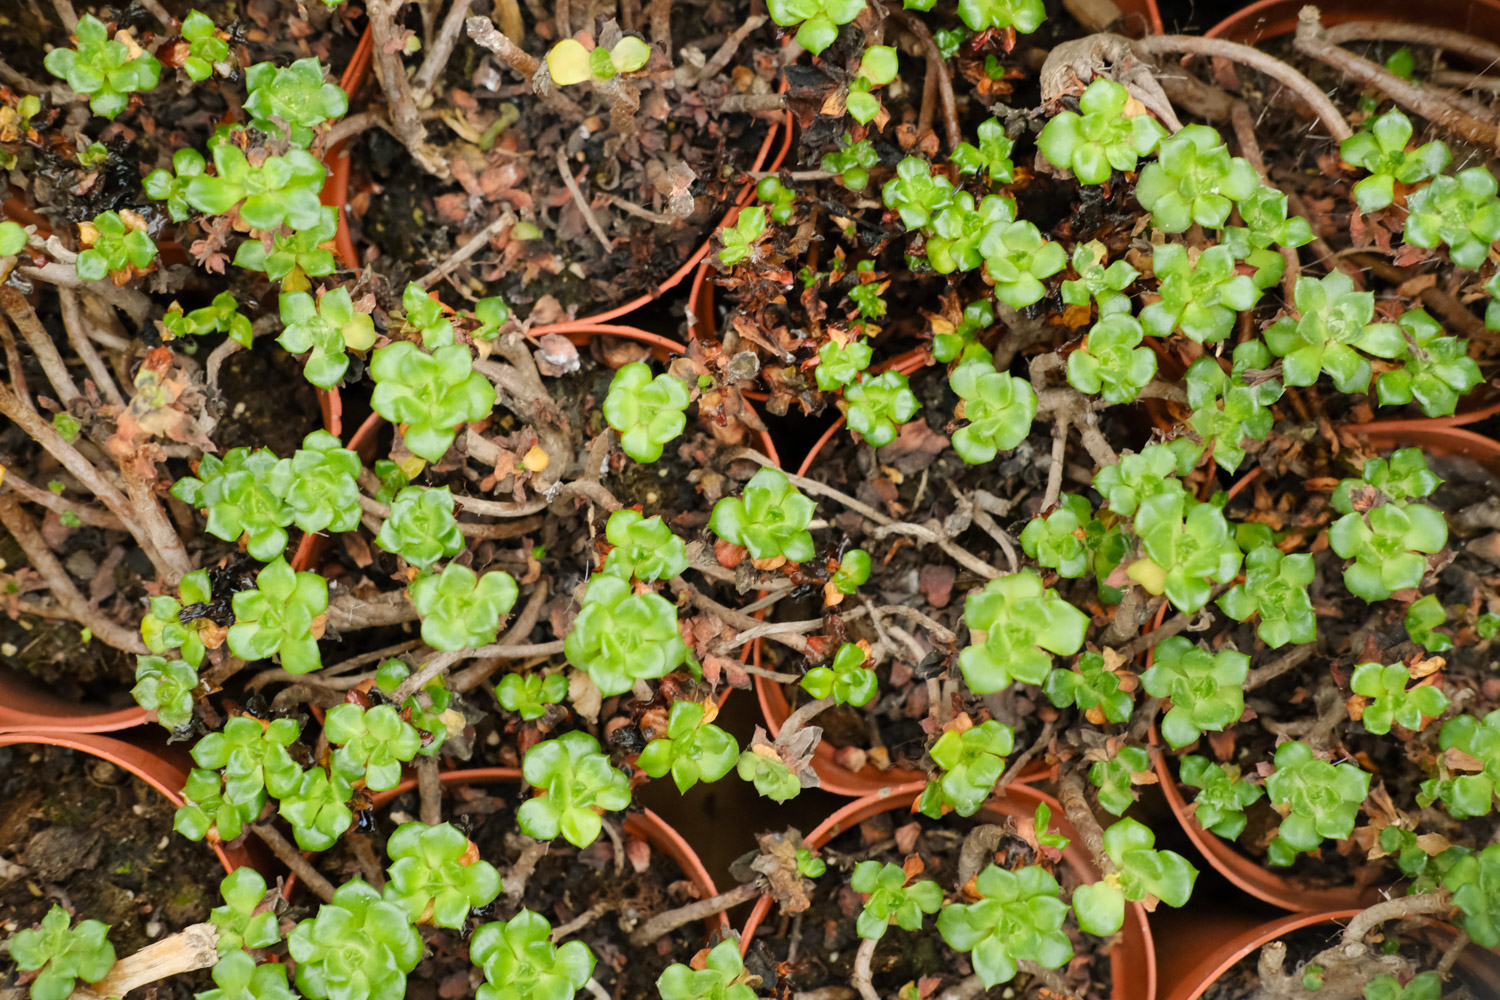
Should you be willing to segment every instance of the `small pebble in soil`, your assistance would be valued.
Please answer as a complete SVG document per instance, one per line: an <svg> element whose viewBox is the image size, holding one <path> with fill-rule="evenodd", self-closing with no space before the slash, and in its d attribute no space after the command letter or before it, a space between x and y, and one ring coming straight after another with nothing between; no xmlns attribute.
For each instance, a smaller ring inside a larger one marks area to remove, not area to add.
<svg viewBox="0 0 1500 1000"><path fill-rule="evenodd" d="M162 926L158 921L151 921L145 925L145 932L148 937L155 938L161 934Z"/></svg>

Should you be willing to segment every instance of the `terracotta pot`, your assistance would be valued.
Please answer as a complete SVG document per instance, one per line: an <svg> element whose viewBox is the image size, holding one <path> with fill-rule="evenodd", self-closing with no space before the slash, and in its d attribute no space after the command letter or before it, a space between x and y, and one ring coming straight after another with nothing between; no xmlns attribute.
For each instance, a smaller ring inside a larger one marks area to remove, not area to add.
<svg viewBox="0 0 1500 1000"><path fill-rule="evenodd" d="M91 755L123 769L147 783L175 806L182 806L181 791L192 763L186 753L165 744L151 735L143 735L132 741L79 732L12 731L0 733L0 746L42 745L64 747ZM209 844L227 873L253 862L244 847L225 847L218 844Z"/></svg>
<svg viewBox="0 0 1500 1000"><path fill-rule="evenodd" d="M1495 0L1449 0L1416 6L1404 0L1346 0L1346 3L1321 3L1323 25L1328 26L1350 21L1381 20L1412 23L1430 27L1460 31L1493 41L1500 41L1500 3ZM1219 37L1246 44L1290 34L1296 30L1299 11L1306 4L1301 0L1261 0L1242 9L1219 23L1204 34L1208 37Z"/></svg>
<svg viewBox="0 0 1500 1000"><path fill-rule="evenodd" d="M1205 920L1171 921L1173 933L1161 935L1158 951L1163 983L1162 1000L1196 1000L1238 962L1274 940L1299 929L1323 923L1343 923L1361 911L1357 908L1327 911L1289 914L1264 924L1245 926L1226 911ZM1500 995L1500 956L1472 945L1458 958L1457 967L1489 996ZM1456 933L1453 927L1431 920L1417 933L1426 935L1440 947L1452 942Z"/></svg>
<svg viewBox="0 0 1500 1000"><path fill-rule="evenodd" d="M11 732L43 732L57 734L80 734L113 732L139 726L147 722L151 715L146 710L134 704L121 708L113 708L102 704L65 699L53 693L33 679L6 668L0 668L0 734Z"/></svg>
<svg viewBox="0 0 1500 1000"><path fill-rule="evenodd" d="M1127 903L1125 923L1110 956L1113 986L1111 1000L1153 1000L1156 994L1157 966L1151 931L1140 903ZM1038 804L1046 803L1052 810L1052 825L1071 842L1063 852L1065 863L1082 881L1092 883L1101 879L1056 799L1030 788L1011 785L1004 796L989 799L977 815L990 822L1003 823L1006 819L1031 820ZM805 838L806 845L817 850L827 845L833 838L871 817L884 812L911 808L926 782L916 782L892 787L846 804L828 817ZM772 899L766 894L756 902L741 933L741 952L746 954L753 936L770 910Z"/></svg>
<svg viewBox="0 0 1500 1000"><path fill-rule="evenodd" d="M1441 455L1459 455L1475 461L1494 475L1500 478L1500 442L1455 425L1452 418L1441 418L1437 421L1424 419L1383 421L1359 425L1350 425L1341 429L1345 435L1361 437L1377 449L1419 447L1426 453Z"/></svg>
<svg viewBox="0 0 1500 1000"><path fill-rule="evenodd" d="M701 898L710 898L719 894L711 876L692 847L675 829L651 809L643 809L639 812L626 812L623 825L625 833L646 841L655 849L672 858L698 891ZM517 783L521 781L520 769L499 767L452 770L441 773L440 780L444 787L502 782ZM394 789L375 794L372 799L375 809L383 808L398 796L415 788L415 778L405 780ZM728 918L722 912L704 921L708 934L728 927Z"/></svg>

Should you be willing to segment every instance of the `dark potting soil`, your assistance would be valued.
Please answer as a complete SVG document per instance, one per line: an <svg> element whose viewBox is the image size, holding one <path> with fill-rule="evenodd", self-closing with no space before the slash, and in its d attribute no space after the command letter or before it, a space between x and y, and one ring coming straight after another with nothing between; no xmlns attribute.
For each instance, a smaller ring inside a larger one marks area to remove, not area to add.
<svg viewBox="0 0 1500 1000"><path fill-rule="evenodd" d="M747 969L764 977L763 990L774 986L777 995L848 985L859 942L855 924L864 900L847 883L856 863L868 859L901 865L905 855L896 845L902 827L918 825L913 851L924 863L922 878L932 878L955 900L960 854L967 832L987 821L981 814L967 820L952 814L939 821L899 810L879 814L834 838L821 854L829 869L813 883L810 908L795 916L778 915L775 908L757 931L747 958ZM894 996L908 984L924 980L921 992L935 994L973 972L967 955L950 950L935 927L936 916L926 916L921 932L908 932L892 925L882 938L872 961L872 982L879 996ZM1112 978L1107 940L1080 933L1070 916L1064 927L1074 946L1074 959L1058 972L1074 995L1084 1000L1108 998ZM999 843L996 856L1001 867L1013 869L1038 861L1032 847L1015 834L1014 820L1004 820L1009 835ZM1043 997L1041 982L1022 971L1004 988L1006 997ZM1077 877L1062 864L1053 873L1064 886L1064 899L1078 883Z"/></svg>
<svg viewBox="0 0 1500 1000"><path fill-rule="evenodd" d="M56 903L80 919L98 919L111 926L109 937L119 956L129 955L155 940L207 919L211 908L219 903L218 886L225 872L207 844L190 842L172 831L173 805L151 787L118 767L88 755L63 748L22 745L0 748L0 857L23 867L23 873L0 884L0 934L9 937L14 931L36 925ZM162 1000L184 1000L213 985L207 970L172 977L153 987ZM7 952L0 952L0 987L14 986L16 969Z"/></svg>
<svg viewBox="0 0 1500 1000"><path fill-rule="evenodd" d="M608 833L581 852L558 838L530 876L520 906L541 914L557 928L595 906L606 910L568 938L586 942L599 962L593 976L609 994L622 1000L656 1000L655 979L673 962L687 963L706 944L705 923L693 922L666 935L652 947L636 947L629 942L630 931L653 915L691 902L699 896L686 875L669 856L619 828L627 856L618 860ZM465 831L478 848L481 858L506 873L519 855L524 838L518 837L514 811L524 799L518 784L496 783L445 789L444 817ZM426 1000L470 994L471 968L468 957L467 934L431 927L422 929L429 946L428 956L408 978L408 998ZM417 817L419 806L415 791L401 796L373 816L369 837L376 860L385 863L385 840L398 824ZM318 866L336 880L361 873L352 851L342 842ZM519 909L507 906L503 897L471 918L470 929L486 921L508 919ZM611 814L608 821L621 824L624 814ZM462 993L451 992L463 983Z"/></svg>

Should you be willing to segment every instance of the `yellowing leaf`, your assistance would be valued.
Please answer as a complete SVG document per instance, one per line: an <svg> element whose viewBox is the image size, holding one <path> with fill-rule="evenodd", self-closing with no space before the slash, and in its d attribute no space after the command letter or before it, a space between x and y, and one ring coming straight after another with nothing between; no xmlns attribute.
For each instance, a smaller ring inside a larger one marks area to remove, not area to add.
<svg viewBox="0 0 1500 1000"><path fill-rule="evenodd" d="M551 76L557 84L565 86L582 82L591 78L589 67L589 52L581 43L570 37L559 42L548 52L546 59Z"/></svg>

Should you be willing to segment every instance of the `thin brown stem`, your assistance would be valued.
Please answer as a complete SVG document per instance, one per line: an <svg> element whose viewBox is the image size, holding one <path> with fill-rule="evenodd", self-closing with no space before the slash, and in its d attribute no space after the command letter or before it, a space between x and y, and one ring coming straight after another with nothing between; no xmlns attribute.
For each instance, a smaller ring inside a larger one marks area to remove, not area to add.
<svg viewBox="0 0 1500 1000"><path fill-rule="evenodd" d="M82 301L74 289L59 288L59 296L63 321L70 344L83 361L93 380L108 402L123 409L126 404L113 376L99 354L88 331L93 322L85 315Z"/></svg>
<svg viewBox="0 0 1500 1000"><path fill-rule="evenodd" d="M1461 55L1488 66L1500 65L1500 45L1457 31L1414 23L1395 21L1347 21L1324 29L1323 36L1330 44L1341 45L1351 41L1393 41L1410 44L1427 45Z"/></svg>
<svg viewBox="0 0 1500 1000"><path fill-rule="evenodd" d="M1330 42L1321 26L1319 9L1310 5L1302 8L1294 42L1297 51L1323 62L1356 82L1378 89L1404 107L1422 116L1449 133L1485 149L1494 149L1497 137L1497 125L1476 120L1431 90L1409 82L1374 63L1353 54Z"/></svg>
<svg viewBox="0 0 1500 1000"><path fill-rule="evenodd" d="M756 898L762 892L754 881L737 886L719 895L658 914L644 922L631 934L630 942L637 947L645 947L679 927L711 916Z"/></svg>
<svg viewBox="0 0 1500 1000"><path fill-rule="evenodd" d="M959 124L954 93L946 62L930 31L922 20L899 8L890 7L887 14L917 39L924 49L929 66L936 66L939 101L942 109L946 135L950 149L955 149L963 142L963 134Z"/></svg>
<svg viewBox="0 0 1500 1000"><path fill-rule="evenodd" d="M1103 832L1087 800L1082 777L1075 769L1068 769L1061 776L1059 782L1059 800L1069 821L1077 832L1081 841L1101 873L1106 877L1118 874L1118 869L1105 850L1103 843Z"/></svg>
<svg viewBox="0 0 1500 1000"><path fill-rule="evenodd" d="M414 763L417 774L421 821L429 826L437 826L442 822L441 789L438 761L435 756L423 756Z"/></svg>
<svg viewBox="0 0 1500 1000"><path fill-rule="evenodd" d="M104 978L90 984L78 983L69 1000L91 1000L95 998L122 997L137 988L182 974L212 967L218 960L218 928L210 922L191 925L176 933L154 942L115 962Z"/></svg>
<svg viewBox="0 0 1500 1000"><path fill-rule="evenodd" d="M741 630L762 629L766 624L739 611L721 604L679 577L670 581L673 592L686 595L694 606L715 616L726 624ZM822 625L821 618L802 622L779 623L780 631L764 631L762 635L805 655L809 648L807 641L799 632L810 631Z"/></svg>
<svg viewBox="0 0 1500 1000"><path fill-rule="evenodd" d="M428 53L412 83L413 95L418 102L425 102L445 69L458 39L463 31L465 19L472 0L454 0L435 39L428 48Z"/></svg>
<svg viewBox="0 0 1500 1000"><path fill-rule="evenodd" d="M588 227L600 245L607 256L613 252L613 244L584 197L579 185L568 163L566 148L564 144L559 144L556 156L557 169L575 205L582 215Z"/></svg>
<svg viewBox="0 0 1500 1000"><path fill-rule="evenodd" d="M427 133L402 61L404 46L400 44L395 14L402 0L367 0L366 5L373 42L372 55L378 80L386 97L392 130L418 164L427 172L442 179L450 176L450 171L439 155L427 146Z"/></svg>
<svg viewBox="0 0 1500 1000"><path fill-rule="evenodd" d="M331 902L334 894L334 887L270 822L253 823L250 828L288 869L295 873L308 889L325 902Z"/></svg>
<svg viewBox="0 0 1500 1000"><path fill-rule="evenodd" d="M521 901L527 884L541 858L548 853L550 843L527 838L527 842L506 874L502 877L502 891L508 903L513 906Z"/></svg>
<svg viewBox="0 0 1500 1000"><path fill-rule="evenodd" d="M875 989L872 982L872 961L880 939L862 939L856 953L852 968L851 983L863 1000L881 1000L879 993Z"/></svg>
<svg viewBox="0 0 1500 1000"><path fill-rule="evenodd" d="M15 289L8 286L0 286L0 306L9 317L28 345L58 397L65 408L81 396L55 344L27 300Z"/></svg>
<svg viewBox="0 0 1500 1000"><path fill-rule="evenodd" d="M0 522L25 553L31 569L41 577L61 613L88 628L96 638L110 646L132 653L146 655L149 651L135 630L118 624L90 605L74 585L66 570L49 547L15 494L0 495Z"/></svg>
<svg viewBox="0 0 1500 1000"><path fill-rule="evenodd" d="M417 281L418 285L425 289L430 288L488 244L492 238L502 230L514 225L516 220L514 215L508 211L487 225L451 254L440 264Z"/></svg>
<svg viewBox="0 0 1500 1000"><path fill-rule="evenodd" d="M1041 510L1046 511L1056 503L1061 491L1065 459L1069 423L1066 415L1058 414L1054 420L1052 449L1045 491L1042 502Z"/></svg>
<svg viewBox="0 0 1500 1000"><path fill-rule="evenodd" d="M1364 937L1385 921L1421 916L1446 916L1453 907L1451 891L1441 890L1435 892L1391 898L1370 906L1352 918L1342 934L1342 941L1346 946L1363 944Z"/></svg>
<svg viewBox="0 0 1500 1000"><path fill-rule="evenodd" d="M541 68L541 62L520 48L516 42L498 29L488 17L477 16L468 18L465 23L469 36L478 44L494 53L505 64L530 83ZM568 121L579 122L587 118L587 113L574 101L554 88L541 96L548 107Z"/></svg>
<svg viewBox="0 0 1500 1000"><path fill-rule="evenodd" d="M1224 58L1257 70L1276 80L1301 98L1324 124L1334 139L1339 141L1351 137L1352 131L1346 120L1321 89L1288 64L1251 47L1222 39L1179 35L1161 35L1144 38L1133 44L1138 51L1155 55L1178 53Z"/></svg>
<svg viewBox="0 0 1500 1000"><path fill-rule="evenodd" d="M1253 690L1295 668L1310 658L1315 651L1313 644L1308 644L1296 646L1269 663L1250 671L1243 686L1244 691Z"/></svg>
<svg viewBox="0 0 1500 1000"><path fill-rule="evenodd" d="M513 659L522 659L535 656L552 656L562 652L564 643L561 639L553 642L532 644L490 645L449 652L440 652L429 658L416 673L409 676L389 697L393 703L402 704L453 665L467 659L486 657L499 657Z"/></svg>
<svg viewBox="0 0 1500 1000"><path fill-rule="evenodd" d="M22 479L8 468L0 465L0 486L8 486L26 500L61 514L73 514L81 523L107 530L125 531L124 525L110 513L98 510L88 505L75 502L49 490L39 488Z"/></svg>

